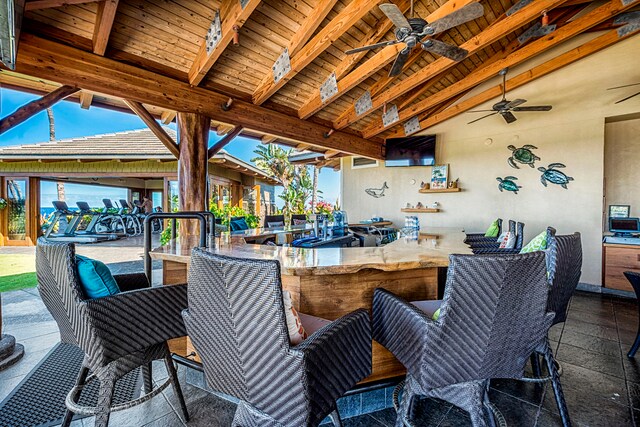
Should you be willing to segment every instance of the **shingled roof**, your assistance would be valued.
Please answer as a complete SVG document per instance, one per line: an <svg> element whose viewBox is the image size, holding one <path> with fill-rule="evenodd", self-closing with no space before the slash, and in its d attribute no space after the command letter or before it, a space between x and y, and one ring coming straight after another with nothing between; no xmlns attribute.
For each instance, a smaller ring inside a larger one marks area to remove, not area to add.
<svg viewBox="0 0 640 427"><path fill-rule="evenodd" d="M174 156L169 151L148 128L60 140L0 148L0 161L31 161L46 160L50 161L81 160L175 160ZM277 182L255 166L233 156L223 149L209 160L225 167L255 176L261 180L273 184ZM163 128L174 140L178 140L176 131L168 127Z"/></svg>

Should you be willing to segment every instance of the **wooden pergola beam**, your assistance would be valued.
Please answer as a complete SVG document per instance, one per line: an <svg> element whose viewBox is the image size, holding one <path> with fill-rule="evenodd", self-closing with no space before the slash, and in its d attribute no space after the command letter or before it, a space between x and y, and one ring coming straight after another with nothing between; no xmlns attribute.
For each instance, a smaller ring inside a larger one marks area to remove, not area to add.
<svg viewBox="0 0 640 427"><path fill-rule="evenodd" d="M131 100L169 110L201 113L218 122L235 124L257 133L274 135L280 138L336 150L354 155L380 159L384 157L384 145L380 142L367 140L350 133L335 131L328 139L323 136L329 129L324 125L304 120L241 100L235 100L229 110L223 108L228 100L227 96L211 90L199 87L128 64L123 63L29 34L23 34L16 72L64 84L76 84L80 81L83 89L113 97Z"/></svg>
<svg viewBox="0 0 640 427"><path fill-rule="evenodd" d="M268 99L323 52L336 40L340 37L350 28L365 15L369 12L371 8L378 4L381 0L354 0L343 8L341 12L295 55L291 56L290 60L291 70L279 80L275 82L273 77L273 73L269 72L255 90L252 97L254 104L260 105Z"/></svg>
<svg viewBox="0 0 640 427"><path fill-rule="evenodd" d="M32 0L25 3L25 11L37 10L44 9L60 7L68 5L83 4L95 2L97 0Z"/></svg>
<svg viewBox="0 0 640 427"><path fill-rule="evenodd" d="M242 126L237 126L230 132L223 137L223 138L208 149L208 159L210 159L223 149L227 145L238 136L240 135L243 130Z"/></svg>
<svg viewBox="0 0 640 427"><path fill-rule="evenodd" d="M243 26L255 9L260 4L260 0L249 0L243 8L242 2L235 0L227 0L227 7L222 6L222 10L227 10L225 16L221 16L221 38L211 52L207 53L207 43L206 38L201 44L197 55L188 73L190 84L198 86L209 71L220 57L229 44L234 38L237 31Z"/></svg>
<svg viewBox="0 0 640 427"><path fill-rule="evenodd" d="M358 116L353 106L344 111L333 123L335 129L342 129L370 114L428 80L435 75L455 66L457 62L445 57L440 57L415 73L408 78L391 87L372 99L373 107L362 115ZM540 16L543 11L552 9L562 4L565 0L538 0L531 3L512 15L498 21L464 43L460 47L467 50L471 55L484 48Z"/></svg>
<svg viewBox="0 0 640 427"><path fill-rule="evenodd" d="M79 96L80 106L83 109L89 109L92 103L93 99L93 94L89 92L82 91Z"/></svg>
<svg viewBox="0 0 640 427"><path fill-rule="evenodd" d="M298 117L305 119L316 113L352 89L390 63L395 59L399 51L405 47L401 44L384 47L371 58L338 81L338 91L334 96L323 103L321 98L319 92L313 94L298 111ZM424 19L428 22L432 22L445 16L452 12L469 4L478 0L450 0Z"/></svg>
<svg viewBox="0 0 640 427"><path fill-rule="evenodd" d="M309 40L318 27L333 8L337 0L324 0L319 2L318 7L314 8L302 24L294 34L287 46L290 56L295 55Z"/></svg>
<svg viewBox="0 0 640 427"><path fill-rule="evenodd" d="M93 52L98 55L104 55L108 44L109 38L117 10L119 0L104 0L99 3L96 18L92 42L93 48Z"/></svg>
<svg viewBox="0 0 640 427"><path fill-rule="evenodd" d="M506 90L513 90L571 64L636 34L640 33L640 28L620 36L619 30L611 30L604 34L535 67L506 81ZM500 84L484 91L464 101L420 121L421 126L423 130L443 122L502 95L502 85ZM388 137L399 137L404 135L404 131L399 131Z"/></svg>
<svg viewBox="0 0 640 427"><path fill-rule="evenodd" d="M176 118L177 113L174 111L166 111L166 110L161 113L161 120L162 124L168 125L169 124Z"/></svg>
<svg viewBox="0 0 640 427"><path fill-rule="evenodd" d="M177 144L156 121L146 108L139 102L127 99L123 99L124 103L139 117L174 156L178 159L180 158L180 149Z"/></svg>
<svg viewBox="0 0 640 427"><path fill-rule="evenodd" d="M0 134L5 132L25 121L36 114L50 107L70 95L78 91L80 88L64 85L36 100L32 101L21 107L11 114L0 120Z"/></svg>
<svg viewBox="0 0 640 427"><path fill-rule="evenodd" d="M534 57L602 22L634 6L634 3L639 1L632 2L625 6L618 0L614 0L605 4L549 34L512 53L505 58L480 69L422 101L413 104L399 112L400 120L385 128L381 119L376 119L363 133L365 137L370 138L415 116L442 102L495 76L502 68L514 66Z"/></svg>
<svg viewBox="0 0 640 427"><path fill-rule="evenodd" d="M278 139L276 136L270 135L265 135L261 137L261 143L266 145L272 143Z"/></svg>

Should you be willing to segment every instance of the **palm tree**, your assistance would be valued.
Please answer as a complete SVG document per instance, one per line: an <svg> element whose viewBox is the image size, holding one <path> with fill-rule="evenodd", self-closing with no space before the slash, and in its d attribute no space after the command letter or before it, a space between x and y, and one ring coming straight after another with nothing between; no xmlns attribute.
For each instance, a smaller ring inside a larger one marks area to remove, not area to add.
<svg viewBox="0 0 640 427"><path fill-rule="evenodd" d="M55 123L53 111L51 107L46 109L49 123L49 141L55 141ZM65 189L64 182L57 182L57 192L59 201L65 201Z"/></svg>
<svg viewBox="0 0 640 427"><path fill-rule="evenodd" d="M295 176L295 169L289 160L289 156L292 150L284 150L279 146L272 144L258 146L254 151L258 156L250 160L260 169L264 171L272 178L281 184L284 188L284 193L280 197L284 200L285 204L283 210L288 219L291 213L291 205L294 189L289 189Z"/></svg>

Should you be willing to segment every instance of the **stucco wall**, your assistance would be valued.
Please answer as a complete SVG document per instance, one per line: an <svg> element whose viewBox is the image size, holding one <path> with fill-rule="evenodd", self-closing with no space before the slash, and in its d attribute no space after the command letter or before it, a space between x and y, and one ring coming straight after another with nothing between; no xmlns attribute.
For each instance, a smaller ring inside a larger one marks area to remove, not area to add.
<svg viewBox="0 0 640 427"><path fill-rule="evenodd" d="M418 194L420 182L429 180L431 167L395 168L375 168L351 170L349 158L343 159L342 190L343 204L351 221L363 219L376 215L391 219L398 225L404 224L404 214L399 210L408 202L414 204L418 201L427 204L438 201L443 212L432 214L419 214L422 226L458 226L470 231L483 231L494 217L510 218L525 222L525 242L549 225L555 226L561 234L579 231L583 234L584 260L582 282L601 285L601 232L602 226L605 117L640 112L640 97L614 106L616 100L624 97L626 91L606 91L608 87L638 82L637 63L628 59L640 55L640 38L636 36L509 93L508 99L523 98L529 100L529 105L552 104L554 110L544 113L515 113L519 120L509 126L497 115L471 125L466 125L479 114L463 114L430 129L426 133L437 135L437 162L450 164L449 179L460 178L461 193L439 194ZM541 158L535 168L557 162L566 164L566 173L574 178L567 190L551 184L546 189L540 182L540 172L527 166L514 170L506 161L511 152L505 147L512 144L518 147L529 143L537 147L536 154ZM515 175L522 188L519 194L498 191L497 176ZM389 184L385 197L377 199L365 194L364 190L371 187L378 188L385 181ZM510 71L512 77L560 52L556 51ZM467 95L473 95L499 82L495 79ZM575 47L583 38L561 47L562 51ZM490 108L494 101L476 108L483 109Z"/></svg>

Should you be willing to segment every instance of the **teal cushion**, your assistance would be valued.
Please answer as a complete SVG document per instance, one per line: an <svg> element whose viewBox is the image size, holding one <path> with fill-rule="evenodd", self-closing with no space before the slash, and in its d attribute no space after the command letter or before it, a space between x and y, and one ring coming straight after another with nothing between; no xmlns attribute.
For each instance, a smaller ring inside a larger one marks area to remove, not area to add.
<svg viewBox="0 0 640 427"><path fill-rule="evenodd" d="M437 321L439 319L440 313L441 308L438 308L434 313L432 316L432 320L435 321Z"/></svg>
<svg viewBox="0 0 640 427"><path fill-rule="evenodd" d="M520 253L528 253L547 249L547 231L545 230L536 236L525 246L521 249Z"/></svg>
<svg viewBox="0 0 640 427"><path fill-rule="evenodd" d="M80 283L84 290L86 296L90 299L94 299L117 294L120 292L118 285L108 267L100 261L78 255L76 255L77 269Z"/></svg>
<svg viewBox="0 0 640 427"><path fill-rule="evenodd" d="M238 231L245 230L249 229L249 227L245 219L246 218L238 218L240 219L235 219L230 221L230 225L231 231Z"/></svg>
<svg viewBox="0 0 640 427"><path fill-rule="evenodd" d="M498 237L499 231L498 221L496 219L490 226L487 230L485 234L485 237Z"/></svg>

